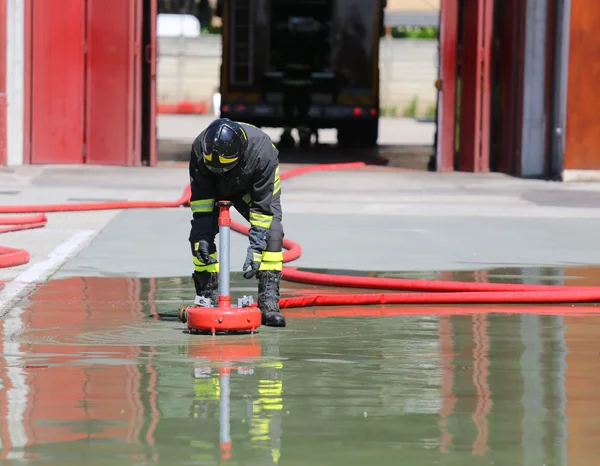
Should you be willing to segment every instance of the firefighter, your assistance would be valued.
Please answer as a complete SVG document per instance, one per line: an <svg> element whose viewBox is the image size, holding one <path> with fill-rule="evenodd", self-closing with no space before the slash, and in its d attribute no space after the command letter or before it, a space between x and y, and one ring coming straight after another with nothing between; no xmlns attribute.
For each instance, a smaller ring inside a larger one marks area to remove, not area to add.
<svg viewBox="0 0 600 466"><path fill-rule="evenodd" d="M285 328L286 322L279 308L279 290L283 260L282 245L284 233L282 225L281 190L279 172L278 152L268 135L258 128L249 124L236 122L225 118L215 120L197 136L192 145L189 169L191 188L191 198L190 203L193 215L189 239L191 245L194 263L193 279L196 291L195 305L204 306L216 305L218 301L218 277L219 263L216 256L215 236L218 232L218 208L215 203L221 199L230 200L235 208L250 224L247 256L243 264L244 278L249 279L256 277L258 281L258 305L262 313L262 325Z"/></svg>

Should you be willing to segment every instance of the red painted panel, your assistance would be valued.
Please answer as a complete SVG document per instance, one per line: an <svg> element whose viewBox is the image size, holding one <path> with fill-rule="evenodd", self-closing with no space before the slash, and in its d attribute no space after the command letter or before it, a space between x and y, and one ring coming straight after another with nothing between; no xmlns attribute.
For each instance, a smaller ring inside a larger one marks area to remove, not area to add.
<svg viewBox="0 0 600 466"><path fill-rule="evenodd" d="M24 115L23 150L24 150L23 163L27 164L32 163L31 154L31 112L32 76L32 55L33 13L32 15L33 8L32 4L33 0L25 0L24 9L24 107L23 111Z"/></svg>
<svg viewBox="0 0 600 466"><path fill-rule="evenodd" d="M140 76L141 0L88 0L88 13L87 102L87 118L86 129L87 163L111 165L140 165L140 100L141 80Z"/></svg>
<svg viewBox="0 0 600 466"><path fill-rule="evenodd" d="M437 171L452 171L454 167L455 139L456 111L456 103L458 27L459 0L442 0L440 16L440 84L441 88L440 97L440 119L438 123L438 150L440 154Z"/></svg>
<svg viewBox="0 0 600 466"><path fill-rule="evenodd" d="M490 129L489 112L490 100L489 84L490 78L489 65L491 58L491 41L493 10L493 0L476 0L463 3L462 67L461 84L460 131L460 148L458 164L458 169L462 171L485 172L489 170L489 133Z"/></svg>
<svg viewBox="0 0 600 466"><path fill-rule="evenodd" d="M79 163L83 162L82 145L84 129L84 26L85 0L32 1L32 30L31 103L31 162L40 164Z"/></svg>
<svg viewBox="0 0 600 466"><path fill-rule="evenodd" d="M571 1L570 30L568 68L566 133L564 161L564 169L590 170L600 170L600 155L598 151L600 140L598 105L600 101L600 88L598 84L600 77L600 69L597 59L600 54L600 34L598 34L598 25L600 21L600 2L589 0Z"/></svg>
<svg viewBox="0 0 600 466"><path fill-rule="evenodd" d="M150 75L148 78L150 82L149 96L150 100L149 105L149 115L146 116L149 127L149 157L150 165L153 166L158 162L157 149L156 117L157 107L156 97L157 87L157 50L156 25L158 10L157 0L149 0L150 6L149 22L150 46L147 52L147 58L150 62Z"/></svg>
<svg viewBox="0 0 600 466"><path fill-rule="evenodd" d="M0 166L6 165L6 99L6 55L7 45L5 24L6 26L6 0L0 0Z"/></svg>
<svg viewBox="0 0 600 466"><path fill-rule="evenodd" d="M480 24L481 30L482 46L479 50L480 58L482 65L481 84L481 120L480 124L481 136L481 141L479 157L477 162L476 171L485 172L489 171L490 159L490 142L491 120L491 71L493 32L493 22L494 0L484 0L483 9L480 16Z"/></svg>

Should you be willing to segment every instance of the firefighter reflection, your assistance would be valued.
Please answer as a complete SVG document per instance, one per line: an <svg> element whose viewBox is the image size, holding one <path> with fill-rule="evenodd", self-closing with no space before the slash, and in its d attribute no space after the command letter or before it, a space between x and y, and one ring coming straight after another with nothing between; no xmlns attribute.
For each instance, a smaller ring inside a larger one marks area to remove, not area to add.
<svg viewBox="0 0 600 466"><path fill-rule="evenodd" d="M213 340L210 345L190 347L191 356L203 362L194 366L194 399L192 413L193 419L201 421L203 429L210 425L211 414L218 408L219 424L218 428L220 456L222 461L243 457L249 465L253 460L260 464L278 464L281 454L281 430L283 407L283 389L282 374L283 364L279 361L265 361L265 356L277 357L277 345L271 345L263 355L261 345L255 336L248 340L231 344L219 344L219 340ZM204 434L201 440L196 434L191 444L202 449L210 448ZM232 440L232 429L236 431L238 437L243 436L249 440L242 442L238 441L234 448ZM246 388L239 392L240 378L247 379L241 384ZM241 397L243 401L241 407L239 401ZM201 458L195 454L195 459Z"/></svg>

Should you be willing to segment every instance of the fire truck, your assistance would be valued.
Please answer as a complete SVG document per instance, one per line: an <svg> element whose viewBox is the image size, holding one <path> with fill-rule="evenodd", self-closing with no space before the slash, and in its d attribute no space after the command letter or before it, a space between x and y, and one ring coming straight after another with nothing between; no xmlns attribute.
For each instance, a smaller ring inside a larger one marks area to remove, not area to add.
<svg viewBox="0 0 600 466"><path fill-rule="evenodd" d="M220 72L221 116L249 123L259 127L285 128L302 126L312 132L324 128L336 128L338 144L344 146L371 147L377 144L379 111L379 44L383 31L384 0L218 0L216 14L222 21L222 60Z"/></svg>

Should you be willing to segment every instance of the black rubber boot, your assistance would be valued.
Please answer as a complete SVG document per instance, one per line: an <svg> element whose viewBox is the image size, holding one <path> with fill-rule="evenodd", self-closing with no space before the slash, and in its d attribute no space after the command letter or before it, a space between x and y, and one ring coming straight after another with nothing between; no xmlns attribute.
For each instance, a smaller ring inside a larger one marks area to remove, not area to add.
<svg viewBox="0 0 600 466"><path fill-rule="evenodd" d="M286 321L284 317L280 312L279 305L279 289L281 277L281 272L268 270L266 271L258 271L257 276L259 282L258 289L258 306L262 313L262 324L266 326L277 327L286 327Z"/></svg>
<svg viewBox="0 0 600 466"><path fill-rule="evenodd" d="M197 297L206 298L211 299L211 306L218 306L218 274L215 272L198 272L194 271L192 275L194 282Z"/></svg>

